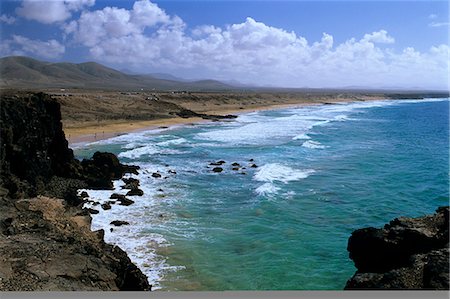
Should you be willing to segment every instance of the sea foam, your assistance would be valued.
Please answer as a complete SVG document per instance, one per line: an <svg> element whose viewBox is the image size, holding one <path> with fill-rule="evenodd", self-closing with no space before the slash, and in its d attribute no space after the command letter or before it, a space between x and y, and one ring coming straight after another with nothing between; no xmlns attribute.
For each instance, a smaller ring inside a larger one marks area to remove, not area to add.
<svg viewBox="0 0 450 299"><path fill-rule="evenodd" d="M286 166L276 163L270 163L260 167L258 171L255 174L253 178L258 181L267 182L279 181L280 182L286 183L290 181L295 181L307 178L311 174L315 172L315 171L311 169L301 170L297 170L290 167Z"/></svg>

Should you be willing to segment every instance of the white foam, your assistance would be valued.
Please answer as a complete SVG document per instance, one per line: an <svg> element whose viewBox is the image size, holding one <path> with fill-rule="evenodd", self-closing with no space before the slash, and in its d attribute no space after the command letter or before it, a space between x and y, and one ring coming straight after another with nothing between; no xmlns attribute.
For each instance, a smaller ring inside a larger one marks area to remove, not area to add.
<svg viewBox="0 0 450 299"><path fill-rule="evenodd" d="M277 193L280 189L280 188L275 186L271 183L265 183L257 188L255 191L256 193L260 195L265 196Z"/></svg>
<svg viewBox="0 0 450 299"><path fill-rule="evenodd" d="M311 169L301 170L297 170L290 167L286 166L276 163L271 163L264 165L258 169L253 178L258 181L267 182L279 181L285 183L291 181L295 181L307 178L311 174L315 172L315 171Z"/></svg>
<svg viewBox="0 0 450 299"><path fill-rule="evenodd" d="M135 202L129 206L122 206L118 202L111 204L111 210L102 210L101 204L115 200L109 199L112 193L126 194L128 190L120 188L124 185L122 180L113 181L115 190L79 190L79 192L88 191L89 199L99 203L97 206L92 203L85 203L83 207L96 209L100 213L92 215L91 230L105 229L105 242L119 246L126 251L131 260L140 268L147 277L154 290L161 288L160 282L164 280L165 274L185 268L178 265L169 265L165 257L157 254L158 248L172 245L160 234L154 232L155 229L164 231L173 225L169 220L175 216L167 212L167 205L179 201L180 195L165 184L164 188L164 200L160 198L161 192L156 191L160 185L169 181L171 177L163 166L149 163L137 163L141 168L139 175L128 174L124 177L133 177L139 179L141 188L144 192L144 196L126 196ZM164 180L152 178L150 174L159 170L162 175L167 174L168 179ZM116 220L129 221L129 225L117 227L111 226L110 222ZM164 218L158 217L162 213ZM177 195L168 196L173 193ZM113 228L112 233L109 228Z"/></svg>
<svg viewBox="0 0 450 299"><path fill-rule="evenodd" d="M323 149L326 147L320 143L320 142L309 140L307 140L309 141L305 141L302 145L304 147L312 149Z"/></svg>
<svg viewBox="0 0 450 299"><path fill-rule="evenodd" d="M122 152L117 156L120 158L136 159L141 157L141 156L154 154L158 153L158 149L153 145L148 145L136 148L135 148L131 150L123 152Z"/></svg>
<svg viewBox="0 0 450 299"><path fill-rule="evenodd" d="M298 135L292 138L292 140L302 140L302 139L304 140L311 139L311 137L305 133Z"/></svg>
<svg viewBox="0 0 450 299"><path fill-rule="evenodd" d="M165 141L159 142L155 145L160 146L164 146L179 145L187 142L188 141L184 138L176 138L178 139L173 139Z"/></svg>

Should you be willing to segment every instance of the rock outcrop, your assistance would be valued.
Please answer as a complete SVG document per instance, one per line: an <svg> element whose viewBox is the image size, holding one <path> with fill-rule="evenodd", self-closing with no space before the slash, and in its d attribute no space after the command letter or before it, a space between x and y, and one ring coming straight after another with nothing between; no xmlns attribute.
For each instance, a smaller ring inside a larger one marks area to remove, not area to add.
<svg viewBox="0 0 450 299"><path fill-rule="evenodd" d="M395 219L381 229L371 227L357 230L352 233L348 243L349 256L354 262L358 272L347 282L345 289L426 289L449 290L449 207L440 207L433 215L416 218L401 218Z"/></svg>
<svg viewBox="0 0 450 299"><path fill-rule="evenodd" d="M136 173L137 167L120 164L116 156L108 153L95 153L92 160L77 161L65 138L62 128L59 104L46 94L40 93L2 93L0 109L0 276L0 291L49 290L75 290L79 291L110 290L147 290L151 288L145 276L130 260L124 251L118 247L104 243L102 230L94 232L90 231L91 218L89 210L82 210L83 197L77 196L76 190L80 188L110 188L112 184L111 179L120 179L125 172Z"/></svg>

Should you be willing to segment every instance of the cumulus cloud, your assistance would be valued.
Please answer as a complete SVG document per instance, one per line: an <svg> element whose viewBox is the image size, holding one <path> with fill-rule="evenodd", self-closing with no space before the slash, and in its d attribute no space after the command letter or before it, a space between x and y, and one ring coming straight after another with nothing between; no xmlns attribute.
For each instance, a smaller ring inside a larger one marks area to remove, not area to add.
<svg viewBox="0 0 450 299"><path fill-rule="evenodd" d="M4 23L10 25L14 24L16 22L16 18L15 18L11 16L5 15L7 14L4 14L0 15L0 23Z"/></svg>
<svg viewBox="0 0 450 299"><path fill-rule="evenodd" d="M132 10L127 10L122 8L112 7L106 7L101 10L83 12L78 20L65 25L64 28L66 34L73 34L75 40L88 47L94 47L99 44L108 40L122 38L126 39L130 36L134 36L139 39L138 35L142 35L145 28L154 26L157 24L167 24L171 23L171 18L161 9L157 5L145 0L141 0L134 3Z"/></svg>
<svg viewBox="0 0 450 299"><path fill-rule="evenodd" d="M364 41L376 43L383 43L390 44L395 42L395 39L392 37L388 35L387 31L383 30L379 30L381 31L373 32L370 34L365 34L363 40Z"/></svg>
<svg viewBox="0 0 450 299"><path fill-rule="evenodd" d="M74 11L80 10L85 7L93 6L95 4L95 0L55 0L51 1L47 0L23 0L20 7L16 8L16 13L20 16L25 18L29 20L34 20L45 24L49 24L57 22L62 22L66 20L71 17L71 12Z"/></svg>
<svg viewBox="0 0 450 299"><path fill-rule="evenodd" d="M2 45L0 48L0 55L4 56L9 55L29 55L43 58L48 59L52 59L60 57L65 51L65 46L56 40L52 39L53 40L44 41L31 39L20 35L13 35L11 39L6 40L2 41Z"/></svg>
<svg viewBox="0 0 450 299"><path fill-rule="evenodd" d="M387 84L394 87L447 88L449 45L434 46L427 51L419 51L411 47L401 50L390 48L396 41L387 31L382 29L336 44L332 35L326 32L316 41L310 41L294 32L271 26L249 17L239 23L219 27L206 24L195 28L189 28L181 18L168 14L156 4L148 0L135 1L133 8L127 9L114 7L107 7L97 10L83 10L79 18L64 23L62 27L66 38L69 42L86 47L90 54L90 58L119 68L124 67L140 72L171 72L181 76L195 78L232 79L251 84L291 87L339 87L350 86L383 87ZM61 1L68 11L89 5L91 1ZM18 43L17 38L11 44L15 43L17 48Z"/></svg>

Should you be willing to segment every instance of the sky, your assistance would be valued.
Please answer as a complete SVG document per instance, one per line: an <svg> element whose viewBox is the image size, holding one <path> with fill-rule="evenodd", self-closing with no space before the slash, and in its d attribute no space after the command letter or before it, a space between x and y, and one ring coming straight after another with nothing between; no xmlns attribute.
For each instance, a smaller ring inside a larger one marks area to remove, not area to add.
<svg viewBox="0 0 450 299"><path fill-rule="evenodd" d="M77 0L27 0L19 1L1 0L0 13L1 39L0 56L23 55L51 62L78 62L94 61L129 73L168 73L178 77L190 79L214 79L262 86L328 88L359 87L372 88L436 89L449 90L449 6L447 1L276 1L255 1L139 0L135 1Z"/></svg>

